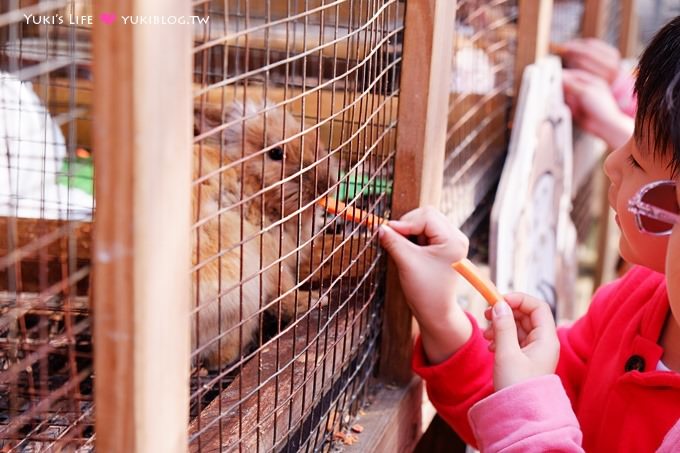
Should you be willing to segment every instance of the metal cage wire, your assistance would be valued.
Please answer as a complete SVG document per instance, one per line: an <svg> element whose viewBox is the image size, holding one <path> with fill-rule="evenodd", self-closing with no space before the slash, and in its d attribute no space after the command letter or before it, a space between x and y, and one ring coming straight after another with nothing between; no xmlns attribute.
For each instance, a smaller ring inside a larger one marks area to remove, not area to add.
<svg viewBox="0 0 680 453"><path fill-rule="evenodd" d="M553 4L553 14L551 26L551 41L555 43L561 43L581 36L582 32L582 25L585 5L583 0L556 0Z"/></svg>
<svg viewBox="0 0 680 453"><path fill-rule="evenodd" d="M326 195L380 215L388 215L395 141L403 5L396 1L243 1L194 3L195 14L211 18L195 35L195 105L194 266L193 355L190 439L191 451L218 449L311 450L330 447L333 441L348 438L340 434L365 401L377 360L384 257L377 249L377 229L345 220L341 216L326 214L315 204Z"/></svg>
<svg viewBox="0 0 680 453"><path fill-rule="evenodd" d="M451 82L449 97L449 115L441 208L455 224L461 226L467 221L477 224L490 209L489 194L499 178L509 138L507 125L512 99L514 62L516 42L517 1L506 1L482 2L474 0L457 1ZM468 230L474 229L476 225L469 225ZM473 217L478 206L482 207Z"/></svg>
<svg viewBox="0 0 680 453"><path fill-rule="evenodd" d="M90 221L94 212L92 163L89 133L91 125L89 105L91 93L89 46L90 27L69 23L69 15L84 14L90 7L86 0L46 2L10 0L4 2L0 17L0 177L0 417L0 447L5 451L39 451L67 448L85 451L93 447L92 345L90 339L89 277Z"/></svg>

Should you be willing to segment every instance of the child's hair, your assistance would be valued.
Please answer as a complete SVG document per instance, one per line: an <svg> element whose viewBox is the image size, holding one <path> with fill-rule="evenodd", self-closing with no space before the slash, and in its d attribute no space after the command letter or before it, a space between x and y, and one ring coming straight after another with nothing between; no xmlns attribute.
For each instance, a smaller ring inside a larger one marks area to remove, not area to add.
<svg viewBox="0 0 680 453"><path fill-rule="evenodd" d="M638 143L644 140L652 148L654 157L669 159L668 166L674 176L680 174L680 16L677 16L662 28L654 37L644 52L639 62L637 78L635 85L638 107L635 123L635 138Z"/></svg>

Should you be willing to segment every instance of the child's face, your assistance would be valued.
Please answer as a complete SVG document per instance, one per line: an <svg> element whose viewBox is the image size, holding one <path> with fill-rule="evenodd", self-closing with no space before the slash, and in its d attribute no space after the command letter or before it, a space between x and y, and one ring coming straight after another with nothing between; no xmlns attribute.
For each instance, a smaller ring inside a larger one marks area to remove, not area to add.
<svg viewBox="0 0 680 453"><path fill-rule="evenodd" d="M665 272L666 254L669 236L654 236L640 232L636 224L635 217L627 208L629 199L644 185L650 182L663 179L671 179L671 171L666 167L667 162L653 158L653 152L649 149L640 149L634 138L630 138L626 144L611 153L607 158L604 165L604 169L611 183L608 195L610 204L616 213L616 221L622 233L620 238L619 249L621 255L626 261L648 267L661 273ZM647 147L646 140L641 140L640 148ZM676 243L680 244L680 240L676 239Z"/></svg>

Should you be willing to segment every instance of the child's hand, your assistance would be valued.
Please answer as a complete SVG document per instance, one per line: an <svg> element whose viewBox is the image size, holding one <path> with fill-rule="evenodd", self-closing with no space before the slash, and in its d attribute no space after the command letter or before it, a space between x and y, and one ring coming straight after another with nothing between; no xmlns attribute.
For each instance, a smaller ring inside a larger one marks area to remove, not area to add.
<svg viewBox="0 0 680 453"><path fill-rule="evenodd" d="M554 373L558 361L560 345L556 333L555 324L548 304L528 295L514 293L505 296L505 301L500 301L486 310L485 317L492 322L484 332L484 337L491 341L489 348L494 352L494 388L498 390L538 376Z"/></svg>
<svg viewBox="0 0 680 453"><path fill-rule="evenodd" d="M560 52L560 56L563 60L566 67L569 68L582 70L603 79L610 85L614 82L621 69L621 58L619 50L602 40L593 38L587 38L583 39L574 39L561 44L562 51Z"/></svg>
<svg viewBox="0 0 680 453"><path fill-rule="evenodd" d="M619 148L629 139L633 132L634 120L621 111L606 82L602 79L588 72L574 69L574 70L563 70L563 84L565 100L571 111L575 122L583 129L603 139L612 148Z"/></svg>
<svg viewBox="0 0 680 453"><path fill-rule="evenodd" d="M468 238L450 223L446 217L434 208L419 208L406 214L398 221L390 221L387 226L381 227L380 234L381 243L397 265L401 286L407 301L420 327L422 344L430 363L436 364L445 360L460 348L470 337L472 330L470 321L456 302L455 296L456 274L450 266L454 262L466 257L468 249ZM408 236L416 237L418 245L408 240Z"/></svg>

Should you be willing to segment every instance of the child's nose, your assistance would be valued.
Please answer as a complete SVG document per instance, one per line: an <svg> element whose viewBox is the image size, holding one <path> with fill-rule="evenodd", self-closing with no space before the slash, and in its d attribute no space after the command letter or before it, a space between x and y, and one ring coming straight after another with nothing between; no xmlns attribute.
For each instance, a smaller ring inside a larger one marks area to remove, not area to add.
<svg viewBox="0 0 680 453"><path fill-rule="evenodd" d="M621 170L620 166L621 158L620 159L621 151L621 147L611 152L607 157L604 162L603 168L606 175L612 184L618 184L620 178Z"/></svg>

